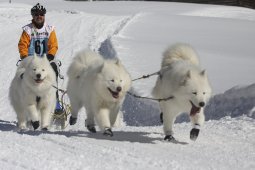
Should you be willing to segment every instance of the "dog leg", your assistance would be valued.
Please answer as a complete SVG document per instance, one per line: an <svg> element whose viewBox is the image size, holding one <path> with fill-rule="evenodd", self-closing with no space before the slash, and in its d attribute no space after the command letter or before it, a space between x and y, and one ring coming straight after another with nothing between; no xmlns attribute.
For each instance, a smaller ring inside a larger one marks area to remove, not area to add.
<svg viewBox="0 0 255 170"><path fill-rule="evenodd" d="M191 131L190 132L190 139L194 141L196 140L199 134L200 129L200 125L201 126L204 124L205 118L203 111L203 109L202 107L200 112L195 114L195 115L190 116L190 119L193 125L193 127Z"/></svg>
<svg viewBox="0 0 255 170"><path fill-rule="evenodd" d="M52 119L51 114L52 116L51 111L52 110L49 106L48 108L45 108L41 110L41 125L42 129L47 129L49 126Z"/></svg>
<svg viewBox="0 0 255 170"><path fill-rule="evenodd" d="M95 133L96 133L96 131L94 119L94 115L91 109L87 108L86 109L87 119L85 121L85 125L90 132Z"/></svg>
<svg viewBox="0 0 255 170"><path fill-rule="evenodd" d="M116 125L120 124L120 123L116 121L120 121L119 118L119 112L120 108L117 106L116 108L112 109L111 113L110 114L110 120L111 126L112 128L115 124L116 122Z"/></svg>
<svg viewBox="0 0 255 170"><path fill-rule="evenodd" d="M17 115L18 125L17 123L19 130L25 130L27 128L26 123L27 125L27 121L26 116L24 112L19 112Z"/></svg>
<svg viewBox="0 0 255 170"><path fill-rule="evenodd" d="M108 114L110 114L108 109L103 109L101 108L96 114L96 119L101 130L104 130L111 127L109 116L111 116Z"/></svg>
<svg viewBox="0 0 255 170"><path fill-rule="evenodd" d="M174 120L175 122L175 117L172 116L168 114L165 113L167 112L164 112L163 117L164 121L163 123L163 127L165 135L172 135L174 134L172 128L173 128Z"/></svg>
<svg viewBox="0 0 255 170"><path fill-rule="evenodd" d="M167 103L161 104L161 109L163 113L163 129L166 136L165 135L165 140L173 139L172 138L174 139L173 134L173 129L172 131L173 126L176 116L177 115L175 109L174 111L174 106L171 105L166 102ZM168 136L170 136L170 138L168 139Z"/></svg>
<svg viewBox="0 0 255 170"><path fill-rule="evenodd" d="M29 116L32 121L38 121L39 119L38 111L37 110L36 105L30 105L27 107L27 111Z"/></svg>
<svg viewBox="0 0 255 170"><path fill-rule="evenodd" d="M201 126L204 124L205 119L204 112L204 108L201 108L200 112L195 114L195 115L190 116L190 119L193 124L193 125L197 124Z"/></svg>
<svg viewBox="0 0 255 170"><path fill-rule="evenodd" d="M72 108L71 111L71 115L69 120L69 124L72 125L76 124L77 122L78 113L82 106L83 105L79 104L81 103L75 100L71 100L70 98L71 108Z"/></svg>
<svg viewBox="0 0 255 170"><path fill-rule="evenodd" d="M163 112L161 112L160 115L160 122L163 123Z"/></svg>
<svg viewBox="0 0 255 170"><path fill-rule="evenodd" d="M35 131L40 125L38 112L36 106L37 105L29 105L27 108L28 115L31 121L32 125Z"/></svg>

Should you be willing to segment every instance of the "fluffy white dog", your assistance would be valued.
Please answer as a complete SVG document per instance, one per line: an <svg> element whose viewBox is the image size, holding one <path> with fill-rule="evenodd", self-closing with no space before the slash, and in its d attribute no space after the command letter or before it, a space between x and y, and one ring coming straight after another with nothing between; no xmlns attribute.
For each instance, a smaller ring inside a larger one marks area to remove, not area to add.
<svg viewBox="0 0 255 170"><path fill-rule="evenodd" d="M173 98L166 101L159 101L160 106L163 116L161 114L163 121L163 127L165 135L165 140L172 141L174 140L172 127L175 120L178 114L186 112L189 113L191 120L193 124L193 128L190 133L190 138L195 141L199 133L199 128L204 122L204 116L203 109L209 99L211 95L211 88L205 70L201 70L196 52L194 50L190 45L186 44L179 44L174 45L170 47L163 53L163 57L160 74L153 89L152 94L155 98L161 98L159 99L167 98L173 95Z"/></svg>
<svg viewBox="0 0 255 170"><path fill-rule="evenodd" d="M29 56L22 60L19 65L17 69L16 74L14 78L11 83L9 91L9 97L12 105L17 115L18 123L18 128L21 130L26 130L28 124L31 121L33 128L37 129L40 125L43 130L47 130L48 126L50 125L52 112L53 114L56 103L56 90L51 86L56 84L56 76L46 56L40 57L36 56Z"/></svg>
<svg viewBox="0 0 255 170"><path fill-rule="evenodd" d="M71 114L72 114L69 121L70 125L72 125L76 123L79 110L84 106L86 110L87 118L85 124L87 128L90 132L95 133L96 131L94 118L102 131L103 131L104 135L112 136L113 134L111 129L115 123L118 120L120 108L122 104L125 97L126 93L129 89L131 85L131 80L130 76L124 67L119 60L110 59L108 60L103 59L103 57L96 53L89 50L83 50L75 56L68 70L68 75L69 79L67 89L67 93L69 97L72 109Z"/></svg>

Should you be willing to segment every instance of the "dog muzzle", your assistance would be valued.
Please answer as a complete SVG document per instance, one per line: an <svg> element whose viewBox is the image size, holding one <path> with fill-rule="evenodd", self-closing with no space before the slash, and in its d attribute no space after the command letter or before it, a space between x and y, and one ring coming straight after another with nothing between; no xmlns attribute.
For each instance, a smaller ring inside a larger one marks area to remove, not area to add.
<svg viewBox="0 0 255 170"><path fill-rule="evenodd" d="M44 79L34 79L34 81L38 84L42 83Z"/></svg>
<svg viewBox="0 0 255 170"><path fill-rule="evenodd" d="M119 91L116 92L111 90L112 89L108 88L109 92L111 93L112 97L117 99L118 97L119 99Z"/></svg>

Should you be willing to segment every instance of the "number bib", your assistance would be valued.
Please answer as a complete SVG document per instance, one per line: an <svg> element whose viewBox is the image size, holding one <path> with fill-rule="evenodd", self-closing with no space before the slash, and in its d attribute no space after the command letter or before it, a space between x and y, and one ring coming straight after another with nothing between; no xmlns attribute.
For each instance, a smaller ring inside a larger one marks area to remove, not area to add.
<svg viewBox="0 0 255 170"><path fill-rule="evenodd" d="M26 31L30 37L30 43L28 51L28 55L34 55L35 52L38 56L43 56L43 54L47 54L48 52L48 41L50 33L52 32L54 28L51 26L44 24L44 25L41 29L37 29L33 28L32 24L30 24L23 27L24 31Z"/></svg>
<svg viewBox="0 0 255 170"><path fill-rule="evenodd" d="M33 55L35 52L38 56L42 56L43 54L47 54L48 50L47 51L47 46L48 38L32 38L30 44L28 53L30 54L28 55Z"/></svg>

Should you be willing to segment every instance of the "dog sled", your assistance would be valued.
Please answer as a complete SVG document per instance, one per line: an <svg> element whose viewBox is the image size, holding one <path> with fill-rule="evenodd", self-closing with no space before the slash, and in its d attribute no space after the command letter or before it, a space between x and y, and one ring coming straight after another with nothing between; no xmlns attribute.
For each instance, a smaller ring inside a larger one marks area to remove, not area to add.
<svg viewBox="0 0 255 170"><path fill-rule="evenodd" d="M53 120L53 126L57 126L58 127L60 126L62 130L66 128L68 124L68 119L67 121L68 116L71 112L71 106L68 98L66 94L67 91L66 91L55 86L52 86L57 89L61 94L57 102L59 103L59 107L60 107L62 111L60 112L55 111L52 116Z"/></svg>
<svg viewBox="0 0 255 170"><path fill-rule="evenodd" d="M68 116L71 112L71 106L67 96L67 91L59 88L58 86L58 82L60 81L57 81L57 86L52 85L57 91L57 101L56 105L57 105L55 110L52 116L53 126L57 126L58 127L60 126L62 130L66 128L68 124L67 117L68 119ZM60 60L54 60L49 63L54 62L55 62L57 66L58 74L57 80L59 78L59 79L64 80L64 76L61 74L60 73L60 68L62 64Z"/></svg>

